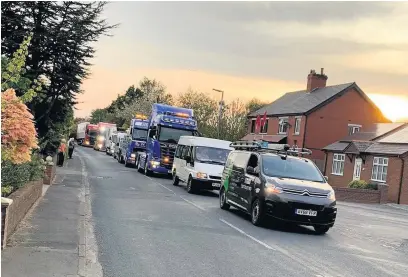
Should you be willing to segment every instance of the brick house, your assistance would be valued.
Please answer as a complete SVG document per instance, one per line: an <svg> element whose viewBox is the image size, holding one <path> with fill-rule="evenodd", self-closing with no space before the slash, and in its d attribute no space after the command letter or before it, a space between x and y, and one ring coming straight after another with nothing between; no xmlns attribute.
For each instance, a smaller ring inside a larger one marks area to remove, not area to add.
<svg viewBox="0 0 408 277"><path fill-rule="evenodd" d="M242 140L257 140L261 139L270 143L285 143L311 149L313 153L311 157L323 172L325 154L322 148L344 137L348 134L356 132L363 126L379 122L390 122L379 109L358 86L355 82L330 86L326 86L327 76L323 72L322 67L320 75L313 70L308 73L306 90L291 92L285 94L270 104L265 106L249 115L248 133ZM266 110L267 116L267 122L259 134L255 134L255 120L258 115L263 115Z"/></svg>
<svg viewBox="0 0 408 277"><path fill-rule="evenodd" d="M388 201L393 203L408 204L408 123L382 123L378 124L374 124L363 127L361 131L329 145L324 148L326 154L325 165L325 173L328 177L330 185L334 187L347 187L352 180L363 180L369 183L380 183L388 185Z"/></svg>

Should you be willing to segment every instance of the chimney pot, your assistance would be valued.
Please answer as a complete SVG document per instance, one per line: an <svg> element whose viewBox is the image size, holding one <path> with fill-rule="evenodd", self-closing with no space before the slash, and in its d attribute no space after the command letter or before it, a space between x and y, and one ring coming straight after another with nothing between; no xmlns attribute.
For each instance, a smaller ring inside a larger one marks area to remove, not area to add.
<svg viewBox="0 0 408 277"><path fill-rule="evenodd" d="M321 75L324 75L324 68L321 68Z"/></svg>

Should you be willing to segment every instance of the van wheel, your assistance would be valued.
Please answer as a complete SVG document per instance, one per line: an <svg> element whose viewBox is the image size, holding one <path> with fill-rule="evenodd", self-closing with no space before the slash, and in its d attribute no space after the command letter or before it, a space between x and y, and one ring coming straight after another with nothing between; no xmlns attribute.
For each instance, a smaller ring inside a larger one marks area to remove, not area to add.
<svg viewBox="0 0 408 277"><path fill-rule="evenodd" d="M193 181L194 180L190 177L192 176L190 176L187 183L187 192L191 194L194 193L195 193L195 189Z"/></svg>
<svg viewBox="0 0 408 277"><path fill-rule="evenodd" d="M230 206L227 202L226 192L224 187L221 187L221 191L219 196L220 204L220 208L224 210L228 210L230 207Z"/></svg>
<svg viewBox="0 0 408 277"><path fill-rule="evenodd" d="M179 178L177 176L175 171L174 170L172 178L173 180L173 186L178 186L179 184Z"/></svg>
<svg viewBox="0 0 408 277"><path fill-rule="evenodd" d="M253 225L258 226L262 225L264 216L264 213L263 208L259 199L257 199L253 202L251 210L251 220Z"/></svg>
<svg viewBox="0 0 408 277"><path fill-rule="evenodd" d="M315 232L316 234L321 235L325 234L330 228L331 227L326 226L322 226L316 225L315 227L314 225Z"/></svg>

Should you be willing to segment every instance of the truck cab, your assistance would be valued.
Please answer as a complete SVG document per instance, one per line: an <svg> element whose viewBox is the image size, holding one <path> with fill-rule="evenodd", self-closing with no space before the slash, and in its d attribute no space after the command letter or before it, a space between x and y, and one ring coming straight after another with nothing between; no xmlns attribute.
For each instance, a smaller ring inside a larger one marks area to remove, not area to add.
<svg viewBox="0 0 408 277"><path fill-rule="evenodd" d="M86 127L86 129L84 141L83 145L87 147L93 147L96 141L98 126L94 124L88 124Z"/></svg>
<svg viewBox="0 0 408 277"><path fill-rule="evenodd" d="M117 130L116 124L111 123L99 122L97 125L97 133L96 140L93 146L94 150L101 151L106 151L107 147L109 144L109 139L112 133L116 132Z"/></svg>
<svg viewBox="0 0 408 277"><path fill-rule="evenodd" d="M153 173L162 174L171 174L176 147L181 136L198 136L197 123L194 117L192 109L189 109L154 103L152 108L152 112L149 119L147 143L146 146L146 152L139 156L136 165L139 170L143 170L146 175L149 175Z"/></svg>
<svg viewBox="0 0 408 277"><path fill-rule="evenodd" d="M146 143L148 131L148 125L149 121L145 115L138 114L131 120L131 124L129 130L128 145L127 143L126 151L123 151L122 156L123 154L122 160L126 167L131 166L135 166L138 159L139 153L144 153L146 150Z"/></svg>

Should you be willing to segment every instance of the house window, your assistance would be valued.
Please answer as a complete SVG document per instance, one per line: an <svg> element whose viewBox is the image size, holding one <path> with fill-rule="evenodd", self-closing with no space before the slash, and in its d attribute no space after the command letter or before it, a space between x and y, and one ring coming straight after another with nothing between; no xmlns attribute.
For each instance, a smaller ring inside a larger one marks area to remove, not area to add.
<svg viewBox="0 0 408 277"><path fill-rule="evenodd" d="M267 118L265 123L263 127L262 125L261 128L260 133L262 134L266 134L268 129L268 126L269 118Z"/></svg>
<svg viewBox="0 0 408 277"><path fill-rule="evenodd" d="M344 171L345 154L333 154L332 172L333 175L343 175Z"/></svg>
<svg viewBox="0 0 408 277"><path fill-rule="evenodd" d="M294 133L295 135L299 135L300 133L301 117L296 117L295 120L295 124Z"/></svg>
<svg viewBox="0 0 408 277"><path fill-rule="evenodd" d="M373 163L372 174L371 180L381 182L386 182L387 177L388 163L388 158L376 157L374 157Z"/></svg>
<svg viewBox="0 0 408 277"><path fill-rule="evenodd" d="M349 124L348 127L348 134L351 135L355 133L359 132L362 126L360 125L353 124Z"/></svg>
<svg viewBox="0 0 408 277"><path fill-rule="evenodd" d="M252 119L251 122L251 129L250 133L253 133L251 134L255 133L256 124L256 120L254 119Z"/></svg>
<svg viewBox="0 0 408 277"><path fill-rule="evenodd" d="M285 134L287 133L288 123L287 125L288 121L288 118L286 117L282 118L279 118L279 129L278 133L281 134Z"/></svg>

